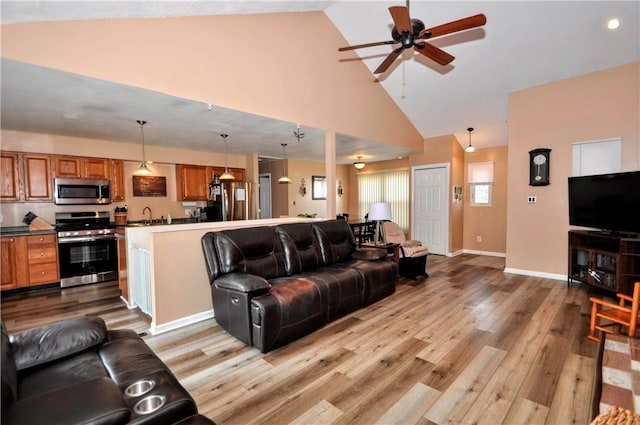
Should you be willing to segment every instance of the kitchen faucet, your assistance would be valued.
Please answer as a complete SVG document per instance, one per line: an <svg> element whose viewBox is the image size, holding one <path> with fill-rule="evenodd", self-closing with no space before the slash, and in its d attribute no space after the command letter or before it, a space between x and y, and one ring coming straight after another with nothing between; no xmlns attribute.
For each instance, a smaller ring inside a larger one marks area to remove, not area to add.
<svg viewBox="0 0 640 425"><path fill-rule="evenodd" d="M152 212L150 208L151 207L145 206L142 213L144 217L144 215L146 210L150 211L149 212L149 224L151 224L153 220L152 217Z"/></svg>

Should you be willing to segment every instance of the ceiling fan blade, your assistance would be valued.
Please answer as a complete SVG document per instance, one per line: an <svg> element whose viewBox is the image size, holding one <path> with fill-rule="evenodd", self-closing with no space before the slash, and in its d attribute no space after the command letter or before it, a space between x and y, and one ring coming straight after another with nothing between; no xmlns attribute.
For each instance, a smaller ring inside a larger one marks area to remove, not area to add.
<svg viewBox="0 0 640 425"><path fill-rule="evenodd" d="M425 29L420 32L418 38L431 38L469 29L482 26L486 23L486 16L482 14L472 16L454 21L430 28Z"/></svg>
<svg viewBox="0 0 640 425"><path fill-rule="evenodd" d="M386 58L379 66L374 72L376 74L382 73L386 71L390 65L391 65L404 49L404 47L399 47L391 52Z"/></svg>
<svg viewBox="0 0 640 425"><path fill-rule="evenodd" d="M404 32L412 33L412 29L411 20L408 8L404 6L391 6L389 10L393 19L396 29L400 35Z"/></svg>
<svg viewBox="0 0 640 425"><path fill-rule="evenodd" d="M388 40L390 41L385 41L368 43L357 45L342 47L339 48L338 51L346 51L351 50L376 46L383 45L392 44L396 44L399 42L394 40Z"/></svg>
<svg viewBox="0 0 640 425"><path fill-rule="evenodd" d="M444 66L452 62L456 58L439 48L429 43L424 42L422 43L416 43L414 47L416 51L433 60L439 64Z"/></svg>

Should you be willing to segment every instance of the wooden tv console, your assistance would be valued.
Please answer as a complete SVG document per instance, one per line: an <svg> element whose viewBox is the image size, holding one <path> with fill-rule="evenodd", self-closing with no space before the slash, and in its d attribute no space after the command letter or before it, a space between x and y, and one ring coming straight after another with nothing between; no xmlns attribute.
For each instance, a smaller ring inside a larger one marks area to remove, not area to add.
<svg viewBox="0 0 640 425"><path fill-rule="evenodd" d="M640 281L640 234L610 233L595 231L571 230L569 234L568 255L568 286L572 280L578 281L614 292L632 295L634 282Z"/></svg>

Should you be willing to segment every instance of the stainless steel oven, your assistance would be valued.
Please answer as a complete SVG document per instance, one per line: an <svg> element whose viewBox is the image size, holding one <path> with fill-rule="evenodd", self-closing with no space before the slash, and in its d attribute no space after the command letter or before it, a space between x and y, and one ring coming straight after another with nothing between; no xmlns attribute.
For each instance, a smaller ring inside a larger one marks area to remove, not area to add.
<svg viewBox="0 0 640 425"><path fill-rule="evenodd" d="M56 228L58 232L58 240L60 281L61 287L66 287L118 279L117 239L115 226L109 224L109 212L71 212L69 213L56 213Z"/></svg>

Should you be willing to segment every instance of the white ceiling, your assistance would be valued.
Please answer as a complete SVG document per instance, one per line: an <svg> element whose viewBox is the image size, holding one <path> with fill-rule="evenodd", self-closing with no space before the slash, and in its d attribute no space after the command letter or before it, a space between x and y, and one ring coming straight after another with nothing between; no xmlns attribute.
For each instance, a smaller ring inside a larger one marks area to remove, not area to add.
<svg viewBox="0 0 640 425"><path fill-rule="evenodd" d="M456 57L452 64L442 67L408 51L378 79L424 138L454 133L463 146L468 143L467 127L475 127L471 141L477 148L507 144L508 94L515 91L640 60L640 1L414 1L410 3L411 17L420 19L429 27L479 13L487 15L487 26L435 39L431 42ZM145 126L145 139L151 144L165 140L183 140L182 146L205 151L221 140L210 128L229 129L229 153L257 152L268 157L282 157L282 148L260 142L267 138L288 143L286 156L317 160L324 157L323 131L303 127L306 143L297 143L293 135L295 124L233 111L212 105L211 112L203 103L11 61L2 60L2 128L114 140L139 140L139 130L132 133L131 121L148 111L166 111L157 124ZM389 40L392 21L387 8L392 5L405 5L404 1L161 1L6 1L1 2L2 23L114 18L310 11L324 11L350 44ZM350 163L357 152L368 152L366 156L381 160L407 155L408 150L338 134L337 153L339 163ZM392 49L388 46L356 50L372 72ZM622 24L616 32L606 29L607 19L617 17ZM207 114L220 117L220 125L212 126L211 120L196 119Z"/></svg>

